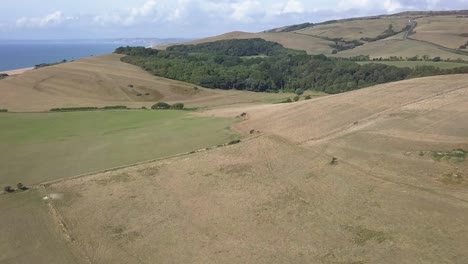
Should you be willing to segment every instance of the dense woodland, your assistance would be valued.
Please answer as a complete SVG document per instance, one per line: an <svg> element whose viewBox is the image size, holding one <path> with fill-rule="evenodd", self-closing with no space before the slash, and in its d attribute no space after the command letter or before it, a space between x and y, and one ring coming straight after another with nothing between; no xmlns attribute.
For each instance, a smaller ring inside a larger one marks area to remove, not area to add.
<svg viewBox="0 0 468 264"><path fill-rule="evenodd" d="M123 57L122 61L136 65L155 75L167 78L188 82L208 88L235 89L261 92L294 91L309 89L329 93L338 93L357 89L373 85L406 79L406 78L455 73L468 72L468 67L449 70L442 70L433 67L403 68L381 64L372 64L360 65L352 61L329 58L323 55L308 55L304 52L284 48L280 44L259 39L250 39L246 40L225 40L194 45L181 45L173 46L164 51L139 47L121 47L116 49L115 53L128 55Z"/></svg>

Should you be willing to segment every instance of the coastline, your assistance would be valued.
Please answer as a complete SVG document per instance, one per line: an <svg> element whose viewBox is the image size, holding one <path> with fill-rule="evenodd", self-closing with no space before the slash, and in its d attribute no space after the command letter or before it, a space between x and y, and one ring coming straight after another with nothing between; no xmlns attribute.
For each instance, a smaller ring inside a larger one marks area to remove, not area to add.
<svg viewBox="0 0 468 264"><path fill-rule="evenodd" d="M18 75L23 73L27 71L33 70L35 68L33 67L27 67L29 68L25 68L10 70L4 71L0 71L0 74L8 74L9 76Z"/></svg>

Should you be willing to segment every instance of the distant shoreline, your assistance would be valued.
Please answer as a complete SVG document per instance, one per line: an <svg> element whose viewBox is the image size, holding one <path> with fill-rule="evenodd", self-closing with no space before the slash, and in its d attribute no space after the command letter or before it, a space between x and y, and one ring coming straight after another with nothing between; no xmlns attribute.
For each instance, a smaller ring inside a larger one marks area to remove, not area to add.
<svg viewBox="0 0 468 264"><path fill-rule="evenodd" d="M23 68L10 70L4 71L0 71L0 74L8 74L9 76L18 75L23 73L27 71L33 70L35 68L33 67L26 67L28 68Z"/></svg>

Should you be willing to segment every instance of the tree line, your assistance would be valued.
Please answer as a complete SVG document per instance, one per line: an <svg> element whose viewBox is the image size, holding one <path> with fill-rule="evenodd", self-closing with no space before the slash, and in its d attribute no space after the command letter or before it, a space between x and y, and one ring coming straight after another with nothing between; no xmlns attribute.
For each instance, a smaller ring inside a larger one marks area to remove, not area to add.
<svg viewBox="0 0 468 264"><path fill-rule="evenodd" d="M268 92L305 90L309 89L333 94L357 89L383 83L401 80L414 76L430 74L431 75L452 73L434 67L430 68L426 67L419 69L402 68L381 64L372 64L360 65L352 61L330 58L323 55L309 55L302 51L286 49L279 44L261 39L246 39L244 40L224 40L194 45L179 45L171 47L166 50L157 50L140 47L121 47L116 49L115 53L128 55L123 57L122 61L136 65L157 76L183 81L209 88L246 90L260 92ZM461 71L468 72L468 68Z"/></svg>

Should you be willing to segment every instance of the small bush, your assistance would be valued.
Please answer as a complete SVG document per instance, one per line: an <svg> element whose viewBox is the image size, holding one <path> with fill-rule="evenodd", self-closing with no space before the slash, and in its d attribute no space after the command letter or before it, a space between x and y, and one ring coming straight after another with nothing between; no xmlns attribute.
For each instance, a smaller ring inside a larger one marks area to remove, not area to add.
<svg viewBox="0 0 468 264"><path fill-rule="evenodd" d="M27 188L24 184L21 183L18 183L17 185L17 189L20 190L25 191L23 190L28 190L28 186Z"/></svg>
<svg viewBox="0 0 468 264"><path fill-rule="evenodd" d="M148 108L146 106L142 106L141 109L146 110Z"/></svg>
<svg viewBox="0 0 468 264"><path fill-rule="evenodd" d="M291 103L292 102L291 98L287 98L286 100L280 102L283 103Z"/></svg>
<svg viewBox="0 0 468 264"><path fill-rule="evenodd" d="M338 50L334 49L332 52L332 54L337 54L338 52Z"/></svg>
<svg viewBox="0 0 468 264"><path fill-rule="evenodd" d="M131 84L128 85L129 88L133 88L134 86Z"/></svg>
<svg viewBox="0 0 468 264"><path fill-rule="evenodd" d="M441 58L439 57L435 57L432 59L434 62L438 62L441 61Z"/></svg>
<svg viewBox="0 0 468 264"><path fill-rule="evenodd" d="M296 89L295 91L296 95L300 96L301 95L305 92L304 91L303 89Z"/></svg>
<svg viewBox="0 0 468 264"><path fill-rule="evenodd" d="M193 90L197 91L195 90L199 90L200 89L196 86L194 86L193 89Z"/></svg>
<svg viewBox="0 0 468 264"><path fill-rule="evenodd" d="M101 109L107 110L116 109L128 109L127 106L119 105L115 105L117 106L106 106Z"/></svg>
<svg viewBox="0 0 468 264"><path fill-rule="evenodd" d="M228 145L232 145L237 144L241 142L241 140L237 139L238 140L233 140L228 143Z"/></svg>
<svg viewBox="0 0 468 264"><path fill-rule="evenodd" d="M5 186L4 189L5 192L10 193L16 191L10 186Z"/></svg>
<svg viewBox="0 0 468 264"><path fill-rule="evenodd" d="M298 96L296 96L292 99L296 102L299 101L300 97Z"/></svg>
<svg viewBox="0 0 468 264"><path fill-rule="evenodd" d="M0 79L2 79L8 77L9 75L5 73L0 73Z"/></svg>
<svg viewBox="0 0 468 264"><path fill-rule="evenodd" d="M0 112L8 112L8 109L0 109Z"/></svg>
<svg viewBox="0 0 468 264"><path fill-rule="evenodd" d="M184 104L182 103L177 103L173 104L170 108L176 110L180 110L184 109Z"/></svg>
<svg viewBox="0 0 468 264"><path fill-rule="evenodd" d="M93 111L98 110L98 107L70 107L68 108L53 108L49 110L52 112L62 112L79 111Z"/></svg>
<svg viewBox="0 0 468 264"><path fill-rule="evenodd" d="M150 108L153 109L170 109L171 107L171 105L167 103L163 102L159 102L155 104Z"/></svg>
<svg viewBox="0 0 468 264"><path fill-rule="evenodd" d="M312 97L311 95L307 95L306 97L305 95L305 100L309 100L313 98Z"/></svg>
<svg viewBox="0 0 468 264"><path fill-rule="evenodd" d="M144 94L138 93L137 92L136 96L142 96Z"/></svg>

